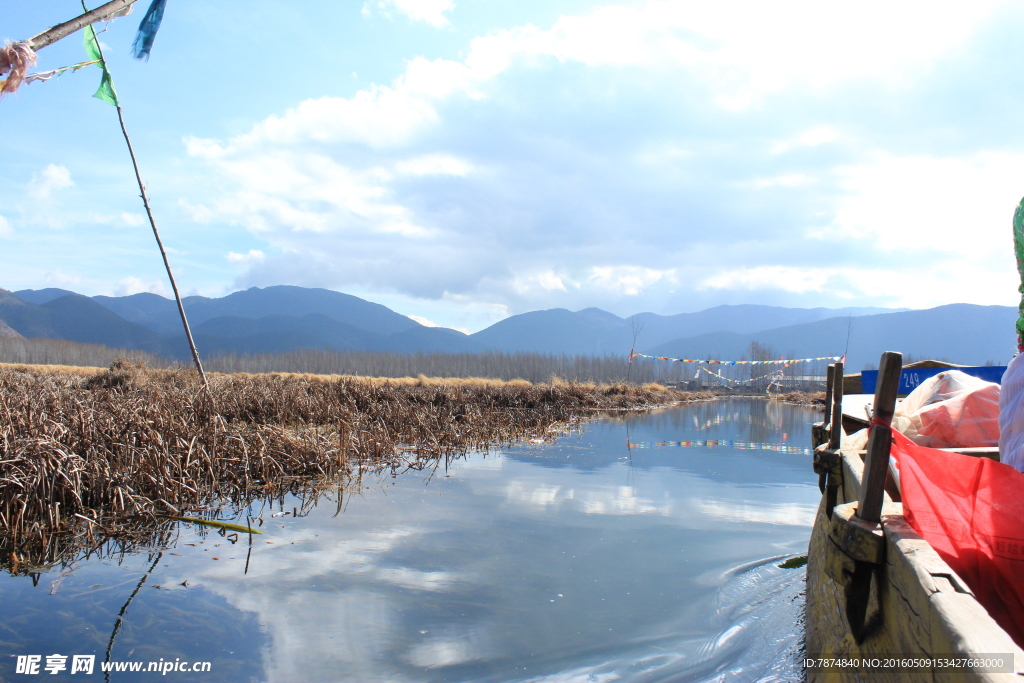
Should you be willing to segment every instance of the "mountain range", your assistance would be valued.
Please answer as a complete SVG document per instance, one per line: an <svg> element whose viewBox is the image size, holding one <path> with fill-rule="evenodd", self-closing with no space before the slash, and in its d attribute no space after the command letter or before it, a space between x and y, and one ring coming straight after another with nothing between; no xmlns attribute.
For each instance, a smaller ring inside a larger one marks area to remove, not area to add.
<svg viewBox="0 0 1024 683"><path fill-rule="evenodd" d="M284 286L242 290L220 298L193 296L183 300L197 346L203 355L273 353L309 348L411 352L474 353L488 351L581 355L627 354L632 347L639 353L670 357L740 359L755 340L790 358L842 355L848 349L848 367L857 369L876 361L883 350L899 350L917 357L939 357L966 364L1005 363L1014 353L1016 308L954 304L925 310L794 308L753 305L720 306L697 312L664 316L645 312L626 319L594 307L574 312L561 308L514 315L469 336L453 329L425 326L382 305L331 290ZM87 297L64 289L0 291L0 336L46 337L148 351L166 357L185 359L188 355L176 302L148 292L120 297Z"/></svg>

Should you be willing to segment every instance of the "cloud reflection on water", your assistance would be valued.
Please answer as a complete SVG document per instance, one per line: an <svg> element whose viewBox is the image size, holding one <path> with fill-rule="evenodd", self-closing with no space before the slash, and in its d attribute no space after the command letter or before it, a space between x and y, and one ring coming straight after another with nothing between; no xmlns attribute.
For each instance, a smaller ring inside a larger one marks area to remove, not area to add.
<svg viewBox="0 0 1024 683"><path fill-rule="evenodd" d="M752 644L751 626L715 622L714 591L731 577L730 568L755 559L802 551L818 494L808 467L804 483L797 484L787 468L773 467L773 458L792 459L792 455L745 451L708 456L695 452L663 466L636 469L620 459L598 469L542 466L518 459L519 448L497 456L471 456L429 479L409 473L393 481L387 476L349 501L341 515L323 505L303 519L273 519L265 539L256 539L247 577L241 578L244 550L231 562L208 562L202 555L179 558L180 577L222 596L239 610L254 613L271 641L265 653L267 681L571 680L573 671L587 672L582 680L629 680L641 669L675 668L738 661ZM573 458L582 458L589 448L625 448L621 425L567 438ZM713 471L756 471L759 485L741 485ZM760 591L756 581L743 590ZM721 576L709 587L707 576Z"/></svg>

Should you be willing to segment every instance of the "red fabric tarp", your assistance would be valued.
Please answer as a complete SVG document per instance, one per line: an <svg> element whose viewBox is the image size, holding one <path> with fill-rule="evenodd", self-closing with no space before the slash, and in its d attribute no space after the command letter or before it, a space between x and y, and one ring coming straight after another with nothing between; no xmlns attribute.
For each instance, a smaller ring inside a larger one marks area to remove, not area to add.
<svg viewBox="0 0 1024 683"><path fill-rule="evenodd" d="M894 429L891 454L897 461L900 473L900 487L906 520L937 552L940 556L967 585L997 623L1020 645L1024 646L1024 474L1009 466L984 457L974 457L918 446Z"/></svg>

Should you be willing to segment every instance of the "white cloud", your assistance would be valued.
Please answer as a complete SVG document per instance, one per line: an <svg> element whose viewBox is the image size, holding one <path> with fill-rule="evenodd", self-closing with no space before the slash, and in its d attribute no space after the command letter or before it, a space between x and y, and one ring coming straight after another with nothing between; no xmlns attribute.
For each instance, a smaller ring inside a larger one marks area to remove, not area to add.
<svg viewBox="0 0 1024 683"><path fill-rule="evenodd" d="M837 129L829 125L817 125L789 139L777 141L771 147L771 153L779 154L802 147L815 147L840 140L842 136Z"/></svg>
<svg viewBox="0 0 1024 683"><path fill-rule="evenodd" d="M433 591L442 591L451 588L461 577L454 573L443 571L425 571L412 569L405 567L388 567L377 569L376 578L383 581L414 590Z"/></svg>
<svg viewBox="0 0 1024 683"><path fill-rule="evenodd" d="M438 123L439 117L435 107L436 102L456 92L465 92L472 84L471 74L463 64L448 60L433 60L417 57L407 62L406 71L389 86L376 85L358 92L352 98L326 97L306 100L279 116L271 116L256 124L250 132L232 139L226 146L212 140L190 137L184 139L189 155L210 159L225 157L234 151L259 148L266 144L283 145L310 142L323 144L332 143L356 142L378 148L391 148L405 144L423 130Z"/></svg>
<svg viewBox="0 0 1024 683"><path fill-rule="evenodd" d="M841 187L847 193L840 201L834 222L826 229L813 232L812 236L844 236L848 239L870 239L880 249L887 251L937 251L977 259L994 258L1007 251L1012 237L1010 218L1024 188L1024 153L982 152L964 157L902 156L881 153L863 163L838 169Z"/></svg>
<svg viewBox="0 0 1024 683"><path fill-rule="evenodd" d="M954 266L967 277L955 296L979 297L1002 276L983 272L1003 248L1008 188L1024 187L1019 154L976 153L962 159L885 154L885 140L837 115L838 105L823 113L808 101L830 97L838 86L901 97L921 76L958 55L994 11L992 2L936 12L920 1L897 7L870 4L863 12L817 3L699 5L677 1L600 7L581 16L563 16L545 28L528 24L473 38L460 59L412 58L389 84L367 86L351 96L308 99L228 140L186 139L191 158L204 166L204 187L179 203L195 221L243 226L279 254L257 260L238 253L231 261L248 269L238 283L365 288L370 297L396 296L402 309L455 328L451 310L425 307L424 301L523 309L549 305L608 306L643 295L645 308L693 306L686 293L770 293L843 299L868 296L864 272L911 273L931 283L931 268L915 262L895 269L890 258L909 246L970 259ZM844 249L835 262L806 267L807 255L786 244L797 236L821 245L855 241L858 257ZM936 291L900 299L950 301L950 280L935 279ZM403 12L399 2L366 4L366 12ZM967 229L980 238L960 248L954 235ZM851 266L854 259L874 253L889 261ZM665 82L686 84L666 91Z"/></svg>
<svg viewBox="0 0 1024 683"><path fill-rule="evenodd" d="M139 227L146 224L146 219L144 215L139 213L121 212L119 218L122 224L128 227Z"/></svg>
<svg viewBox="0 0 1024 683"><path fill-rule="evenodd" d="M130 276L119 280L117 286L114 291L114 296L126 296L144 292L148 292L160 295L166 297L170 296L169 288L163 281L151 281L147 282L138 277Z"/></svg>
<svg viewBox="0 0 1024 683"><path fill-rule="evenodd" d="M817 510L812 506L799 504L767 504L761 501L756 502L745 502L710 500L696 500L695 507L704 515L732 522L750 522L767 524L811 527Z"/></svg>
<svg viewBox="0 0 1024 683"><path fill-rule="evenodd" d="M425 23L436 28L441 28L451 25L445 13L454 10L456 4L451 0L378 0L372 1L368 0L363 4L362 13L364 17L372 16L374 9L389 19L393 11L406 16L410 21Z"/></svg>
<svg viewBox="0 0 1024 683"><path fill-rule="evenodd" d="M483 86L517 64L540 66L547 59L596 67L604 66L684 69L696 75L722 106L732 109L749 107L767 94L794 87L824 88L847 80L868 78L898 81L962 46L992 11L993 3L974 3L938 13L925 2L909 2L893 8L878 2L877 11L886 13L887 21L879 22L875 11L847 12L843 7L811 2L793 2L782 7L761 3L695 5L667 0L633 7L607 6L581 16L563 16L547 31L530 24L474 38L464 61L416 57L408 61L405 72L389 86L374 85L350 98L328 97L307 100L280 116L271 116L225 147L216 141L188 138L187 145L191 155L214 159L227 153L230 147L242 148L274 143L358 141L378 148L402 145L439 120L436 103L457 94L484 97ZM821 124L794 141L775 143L778 150L797 145L816 145L833 140L836 132ZM417 7L422 16L439 14L446 0L387 0L397 9ZM736 12L743 12L744 22L735 22ZM867 54L862 45L873 45Z"/></svg>
<svg viewBox="0 0 1024 683"><path fill-rule="evenodd" d="M589 281L596 287L616 293L620 295L633 296L639 295L645 290L653 285L663 282L673 283L677 281L676 269L667 269L661 270L638 266L597 266L590 269Z"/></svg>
<svg viewBox="0 0 1024 683"><path fill-rule="evenodd" d="M28 188L28 194L36 200L47 200L53 191L68 188L74 185L69 170L63 165L49 164L42 172L34 176Z"/></svg>
<svg viewBox="0 0 1024 683"><path fill-rule="evenodd" d="M485 658L490 650L478 642L480 635L475 632L470 632L460 639L450 636L432 638L422 643L414 645L407 654L407 661L414 666L428 669L450 666Z"/></svg>
<svg viewBox="0 0 1024 683"><path fill-rule="evenodd" d="M707 278L700 283L699 288L742 290L754 290L773 289L795 293L822 292L830 278L840 271L835 268L807 268L784 266L759 266L751 268L737 268L724 271Z"/></svg>
<svg viewBox="0 0 1024 683"><path fill-rule="evenodd" d="M755 180L752 184L753 188L758 190L776 187L795 188L810 185L816 183L815 179L803 173L792 173L773 177Z"/></svg>
<svg viewBox="0 0 1024 683"><path fill-rule="evenodd" d="M594 486L578 489L526 479L514 479L506 485L504 496L509 503L519 506L542 508L561 507L568 507L589 515L634 515L653 514L667 516L672 513L673 507L671 500L659 504L650 499L640 496L632 486Z"/></svg>
<svg viewBox="0 0 1024 683"><path fill-rule="evenodd" d="M396 170L399 174L415 176L446 175L464 177L474 170L473 166L464 160L445 154L428 154L400 161L396 165Z"/></svg>
<svg viewBox="0 0 1024 683"><path fill-rule="evenodd" d="M107 225L119 227L140 227L147 224L144 214L124 211L117 214L110 214L94 213L89 216L89 222L94 224Z"/></svg>
<svg viewBox="0 0 1024 683"><path fill-rule="evenodd" d="M178 205L188 220L201 224L208 224L216 218L217 212L210 207L202 204L194 204L184 199L178 199Z"/></svg>
<svg viewBox="0 0 1024 683"><path fill-rule="evenodd" d="M43 279L46 287L66 288L76 286L83 282L82 276L76 272L70 272L59 269L55 269L46 272Z"/></svg>
<svg viewBox="0 0 1024 683"><path fill-rule="evenodd" d="M11 237L14 233L14 231L8 220L2 215L0 215L0 238Z"/></svg>
<svg viewBox="0 0 1024 683"><path fill-rule="evenodd" d="M903 268L878 268L866 263L864 267L810 267L764 266L723 270L699 282L698 288L740 291L774 291L801 294L822 294L839 301L875 301L891 307L927 308L950 303L970 303L980 305L1010 305L1014 303L1017 277L1011 269L1000 267L1000 261L1012 260L1012 248L1009 255L990 263L976 263L952 257L941 259L924 259L919 263Z"/></svg>
<svg viewBox="0 0 1024 683"><path fill-rule="evenodd" d="M228 252L226 256L227 259L230 263L238 265L246 265L263 262L266 258L264 253L260 250L253 249L245 254L241 254L234 252Z"/></svg>
<svg viewBox="0 0 1024 683"><path fill-rule="evenodd" d="M560 275L552 270L544 270L519 273L515 275L511 283L511 287L522 296L532 296L542 292L568 292L564 279L565 275Z"/></svg>
<svg viewBox="0 0 1024 683"><path fill-rule="evenodd" d="M415 315L409 315L405 317L407 317L422 325L426 327L439 327L438 324L424 317Z"/></svg>
<svg viewBox="0 0 1024 683"><path fill-rule="evenodd" d="M682 66L693 70L714 93L719 106L741 110L759 102L761 96L792 87L823 88L848 80L871 78L898 83L945 55L961 48L1001 2L950 6L948 11L934 12L934 6L922 1L902 3L897 9L877 1L852 12L842 6L805 1L780 4L748 3L692 3L670 0L635 6L607 6L582 16L563 16L547 31L529 25L475 39L467 63L475 72L492 76L509 67L516 55L553 57L561 61L577 61L589 65ZM873 46L869 54L862 47L869 42ZM886 22L876 20L884 11Z"/></svg>

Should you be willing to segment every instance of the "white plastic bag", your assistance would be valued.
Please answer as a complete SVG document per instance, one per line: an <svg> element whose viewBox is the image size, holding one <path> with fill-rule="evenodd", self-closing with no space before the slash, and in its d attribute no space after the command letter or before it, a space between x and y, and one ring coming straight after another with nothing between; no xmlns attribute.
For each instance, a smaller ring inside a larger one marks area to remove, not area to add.
<svg viewBox="0 0 1024 683"><path fill-rule="evenodd" d="M948 370L924 381L897 406L893 422L894 427L919 445L934 448L973 447L993 447L999 445L1000 431L1000 385L982 380L957 370ZM1024 412L1022 412L1022 431L1024 431Z"/></svg>
<svg viewBox="0 0 1024 683"><path fill-rule="evenodd" d="M1019 471L1024 472L1024 359L1024 354L1016 356L1009 364L1002 380L1003 389L1000 399L1000 437L999 441L1000 461L1010 465Z"/></svg>

